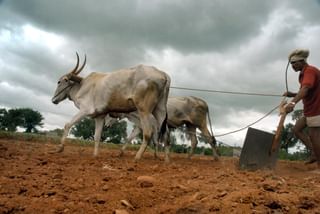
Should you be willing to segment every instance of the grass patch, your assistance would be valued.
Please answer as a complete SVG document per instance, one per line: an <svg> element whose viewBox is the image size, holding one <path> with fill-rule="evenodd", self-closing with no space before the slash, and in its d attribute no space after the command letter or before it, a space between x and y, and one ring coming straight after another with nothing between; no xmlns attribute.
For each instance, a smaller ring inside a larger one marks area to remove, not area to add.
<svg viewBox="0 0 320 214"><path fill-rule="evenodd" d="M48 143L59 144L60 142L61 137L57 136L53 136L41 134L31 133L12 132L4 131L0 131L0 139L13 140L24 141L42 143ZM68 138L66 141L67 145L68 144L87 147L85 146L94 146L94 141L78 139L74 139ZM99 147L103 147L109 149L119 149L121 148L123 144L115 144L111 142L100 142ZM133 145L131 144L127 146L127 150L131 150L136 151L139 149L140 145L135 144Z"/></svg>
<svg viewBox="0 0 320 214"><path fill-rule="evenodd" d="M23 141L40 142L42 143L47 142L59 144L60 138L52 136L48 136L39 134L29 133L12 132L4 131L0 131L0 139L17 140Z"/></svg>

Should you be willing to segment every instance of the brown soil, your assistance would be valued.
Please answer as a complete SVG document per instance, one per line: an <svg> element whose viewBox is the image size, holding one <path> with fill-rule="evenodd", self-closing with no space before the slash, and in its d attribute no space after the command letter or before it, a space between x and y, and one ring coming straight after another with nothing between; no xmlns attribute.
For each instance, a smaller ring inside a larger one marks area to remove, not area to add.
<svg viewBox="0 0 320 214"><path fill-rule="evenodd" d="M171 154L172 163L166 165L163 160L155 160L150 152L145 153L143 159L137 163L133 162L134 152L129 150L122 159L118 157L119 151L102 148L98 158L93 158L93 148L67 144L63 153L57 154L48 154L47 151L53 149L55 145L48 143L27 142L1 139L0 144L0 213L141 213L145 214L154 213L179 213L183 214L196 213L320 213L320 175L310 172L317 167L315 165L307 166L300 162L278 161L276 170L243 171L237 168L238 158L223 158L218 162L212 161L210 157L196 156L189 161L185 155Z"/></svg>

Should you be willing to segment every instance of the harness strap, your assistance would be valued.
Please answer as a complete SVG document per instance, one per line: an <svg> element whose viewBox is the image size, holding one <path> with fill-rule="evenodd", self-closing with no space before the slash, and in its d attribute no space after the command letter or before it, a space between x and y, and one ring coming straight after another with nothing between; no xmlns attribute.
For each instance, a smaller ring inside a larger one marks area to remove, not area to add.
<svg viewBox="0 0 320 214"><path fill-rule="evenodd" d="M55 95L52 99L53 99L58 96L64 91L68 88L73 86L73 84L71 85L69 85L64 88Z"/></svg>

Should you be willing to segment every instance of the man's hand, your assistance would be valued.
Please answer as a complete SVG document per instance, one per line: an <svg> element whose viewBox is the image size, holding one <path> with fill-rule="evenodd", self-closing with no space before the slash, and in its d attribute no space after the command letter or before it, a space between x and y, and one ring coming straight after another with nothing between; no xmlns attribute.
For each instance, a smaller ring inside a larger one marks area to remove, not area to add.
<svg viewBox="0 0 320 214"><path fill-rule="evenodd" d="M293 102L289 102L285 107L286 114L287 113L289 113L293 111L295 106L295 103Z"/></svg>

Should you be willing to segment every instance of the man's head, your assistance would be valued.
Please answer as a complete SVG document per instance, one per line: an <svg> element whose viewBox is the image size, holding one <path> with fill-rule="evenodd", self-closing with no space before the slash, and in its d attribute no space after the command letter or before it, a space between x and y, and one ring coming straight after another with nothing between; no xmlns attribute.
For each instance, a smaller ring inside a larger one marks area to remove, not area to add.
<svg viewBox="0 0 320 214"><path fill-rule="evenodd" d="M306 60L309 55L309 50L305 49L297 49L290 53L290 56L289 54L288 59L292 67L295 71L301 71L306 64L307 63Z"/></svg>

